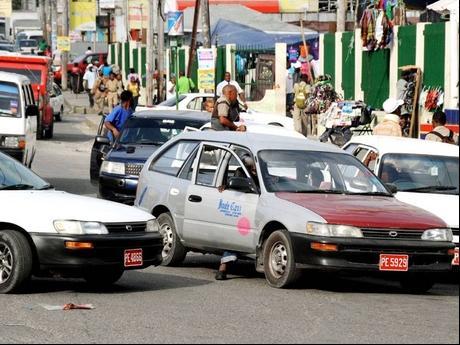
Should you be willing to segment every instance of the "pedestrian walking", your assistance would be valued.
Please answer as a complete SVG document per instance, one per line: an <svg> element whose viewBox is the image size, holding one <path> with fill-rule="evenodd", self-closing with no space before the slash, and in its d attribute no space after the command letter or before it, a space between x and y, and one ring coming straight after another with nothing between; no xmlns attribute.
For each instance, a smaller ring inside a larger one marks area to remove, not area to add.
<svg viewBox="0 0 460 345"><path fill-rule="evenodd" d="M127 120L132 116L133 112L132 105L132 101L133 97L130 91L123 91L121 94L121 104L115 107L107 117L105 120L104 124L108 131L108 137L112 142L119 138L122 129Z"/></svg>
<svg viewBox="0 0 460 345"><path fill-rule="evenodd" d="M95 111L100 115L104 115L104 105L106 101L107 95L106 81L101 70L100 70L97 77L94 85L93 86L92 93L94 96L95 107Z"/></svg>
<svg viewBox="0 0 460 345"><path fill-rule="evenodd" d="M132 105L134 112L138 104L138 102L140 95L140 85L138 79L136 79L135 75L131 75L131 78L127 86L127 90L131 92L133 96L133 100Z"/></svg>
<svg viewBox="0 0 460 345"><path fill-rule="evenodd" d="M302 75L299 83L294 84L294 93L295 97L294 104L294 110L293 114L294 126L295 131L305 136L309 135L308 134L308 120L306 112L308 95L309 94L308 75Z"/></svg>
<svg viewBox="0 0 460 345"><path fill-rule="evenodd" d="M239 97L242 102L245 109L247 110L248 108L246 101L245 95L243 90L240 86L238 82L234 80L232 80L230 72L226 72L224 78L224 80L217 85L216 91L216 95L218 98L223 96L223 90L225 86L230 85L234 86L237 90L237 93Z"/></svg>
<svg viewBox="0 0 460 345"><path fill-rule="evenodd" d="M446 115L443 111L439 110L434 113L432 120L432 124L434 129L426 136L425 140L440 142L458 145L459 141L459 136L451 130L445 126L447 122Z"/></svg>
<svg viewBox="0 0 460 345"><path fill-rule="evenodd" d="M97 73L93 65L89 64L87 68L83 77L84 85L84 87L88 95L90 106L92 108L94 108L95 104L94 99L93 88L97 78Z"/></svg>
<svg viewBox="0 0 460 345"><path fill-rule="evenodd" d="M105 85L107 89L107 101L109 109L109 112L112 112L113 108L118 104L119 96L119 82L116 78L116 77L115 73L111 72L109 78L110 79L105 82Z"/></svg>
<svg viewBox="0 0 460 345"><path fill-rule="evenodd" d="M401 123L403 120L401 116L401 111L404 101L392 98L388 98L384 103L383 108L386 114L382 122L375 126L373 130L373 135L389 136L402 137L402 130Z"/></svg>
<svg viewBox="0 0 460 345"><path fill-rule="evenodd" d="M72 90L74 94L78 94L80 90L80 83L81 71L79 67L78 63L75 62L72 67L71 72L71 82Z"/></svg>
<svg viewBox="0 0 460 345"><path fill-rule="evenodd" d="M190 93L195 89L195 85L193 81L189 78L186 76L184 71L180 71L179 75L178 84L178 91L179 95L182 94Z"/></svg>
<svg viewBox="0 0 460 345"><path fill-rule="evenodd" d="M173 74L167 84L167 99L175 98L176 96L176 85L177 81L175 76Z"/></svg>
<svg viewBox="0 0 460 345"><path fill-rule="evenodd" d="M294 78L295 70L291 65L291 63L288 59L287 63L286 80L286 112L288 116L292 116L291 112L292 110L295 97L294 86Z"/></svg>
<svg viewBox="0 0 460 345"><path fill-rule="evenodd" d="M89 46L86 51L85 54L88 55L92 54L92 48Z"/></svg>

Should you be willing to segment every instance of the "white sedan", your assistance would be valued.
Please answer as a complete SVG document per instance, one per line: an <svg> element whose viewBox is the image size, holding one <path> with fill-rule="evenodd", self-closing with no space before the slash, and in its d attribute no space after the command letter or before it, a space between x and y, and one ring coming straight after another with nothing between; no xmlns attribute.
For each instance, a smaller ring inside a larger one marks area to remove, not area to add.
<svg viewBox="0 0 460 345"><path fill-rule="evenodd" d="M55 83L53 83L53 88L51 93L50 94L50 103L53 109L53 113L56 120L57 121L61 121L64 111L64 105L65 101L64 96L60 87Z"/></svg>
<svg viewBox="0 0 460 345"><path fill-rule="evenodd" d="M240 115L242 122L251 121L267 125L274 125L286 128L290 130L294 130L294 124L292 118L286 117L284 114L280 115L272 113L264 113L256 111L252 109L248 109L247 112L242 112ZM207 99L214 99L215 95L208 93L190 93L186 94L178 95L178 110L195 111L205 111L204 105ZM176 98L171 98L154 107L157 110L174 110L177 108L176 103ZM138 106L136 109L137 112L152 109L144 106Z"/></svg>
<svg viewBox="0 0 460 345"><path fill-rule="evenodd" d="M459 242L459 146L423 140L382 136L355 136L343 148L355 156L367 166L386 183L394 184L397 189L396 197L402 201L421 208L440 217L452 228L456 245L456 255L452 265L459 266L458 248Z"/></svg>
<svg viewBox="0 0 460 345"><path fill-rule="evenodd" d="M157 222L152 215L134 208L106 201L73 195L57 191L42 179L13 159L0 153L0 293L8 293L18 291L31 276L51 276L55 274L72 277L84 277L90 284L101 285L109 285L120 279L125 270L144 268L162 263L163 242L158 232Z"/></svg>

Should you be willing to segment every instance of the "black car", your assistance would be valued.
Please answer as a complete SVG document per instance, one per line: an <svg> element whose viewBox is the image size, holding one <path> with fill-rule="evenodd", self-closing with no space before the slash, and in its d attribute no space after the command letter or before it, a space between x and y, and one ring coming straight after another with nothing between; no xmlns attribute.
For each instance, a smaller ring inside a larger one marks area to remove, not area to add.
<svg viewBox="0 0 460 345"><path fill-rule="evenodd" d="M102 136L103 132L103 119L93 147L91 161L91 179L94 184L99 183L99 194L101 198L126 204L132 205L135 199L139 175L146 161L156 150L170 139L188 128L198 129L210 121L210 113L165 110L161 111L148 110L134 114L125 125L118 140L111 146L106 136Z"/></svg>

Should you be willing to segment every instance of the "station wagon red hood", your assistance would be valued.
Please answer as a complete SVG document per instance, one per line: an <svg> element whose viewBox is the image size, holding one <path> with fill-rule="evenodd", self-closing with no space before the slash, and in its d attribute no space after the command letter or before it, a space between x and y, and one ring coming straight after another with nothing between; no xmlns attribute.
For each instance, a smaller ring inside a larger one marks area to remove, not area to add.
<svg viewBox="0 0 460 345"><path fill-rule="evenodd" d="M361 228L373 228L419 230L424 230L434 228L447 228L447 225L439 218L426 211L401 202L395 198L389 197L375 196L320 194L276 193L277 197L310 210L314 212L331 224L349 225Z"/></svg>

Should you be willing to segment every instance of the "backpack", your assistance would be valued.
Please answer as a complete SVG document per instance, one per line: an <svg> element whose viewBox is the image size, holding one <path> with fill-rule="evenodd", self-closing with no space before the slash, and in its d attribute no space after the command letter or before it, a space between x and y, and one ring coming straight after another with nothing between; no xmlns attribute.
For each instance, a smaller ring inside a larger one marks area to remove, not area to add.
<svg viewBox="0 0 460 345"><path fill-rule="evenodd" d="M307 86L306 84L303 86L299 87L299 89L296 95L295 102L296 105L298 109L305 109L307 105L306 106L307 94Z"/></svg>
<svg viewBox="0 0 460 345"><path fill-rule="evenodd" d="M443 143L452 144L456 144L454 139L454 135L453 131L450 130L449 136L444 136L441 134L435 131L430 132L429 134L432 134L438 137L442 140Z"/></svg>

